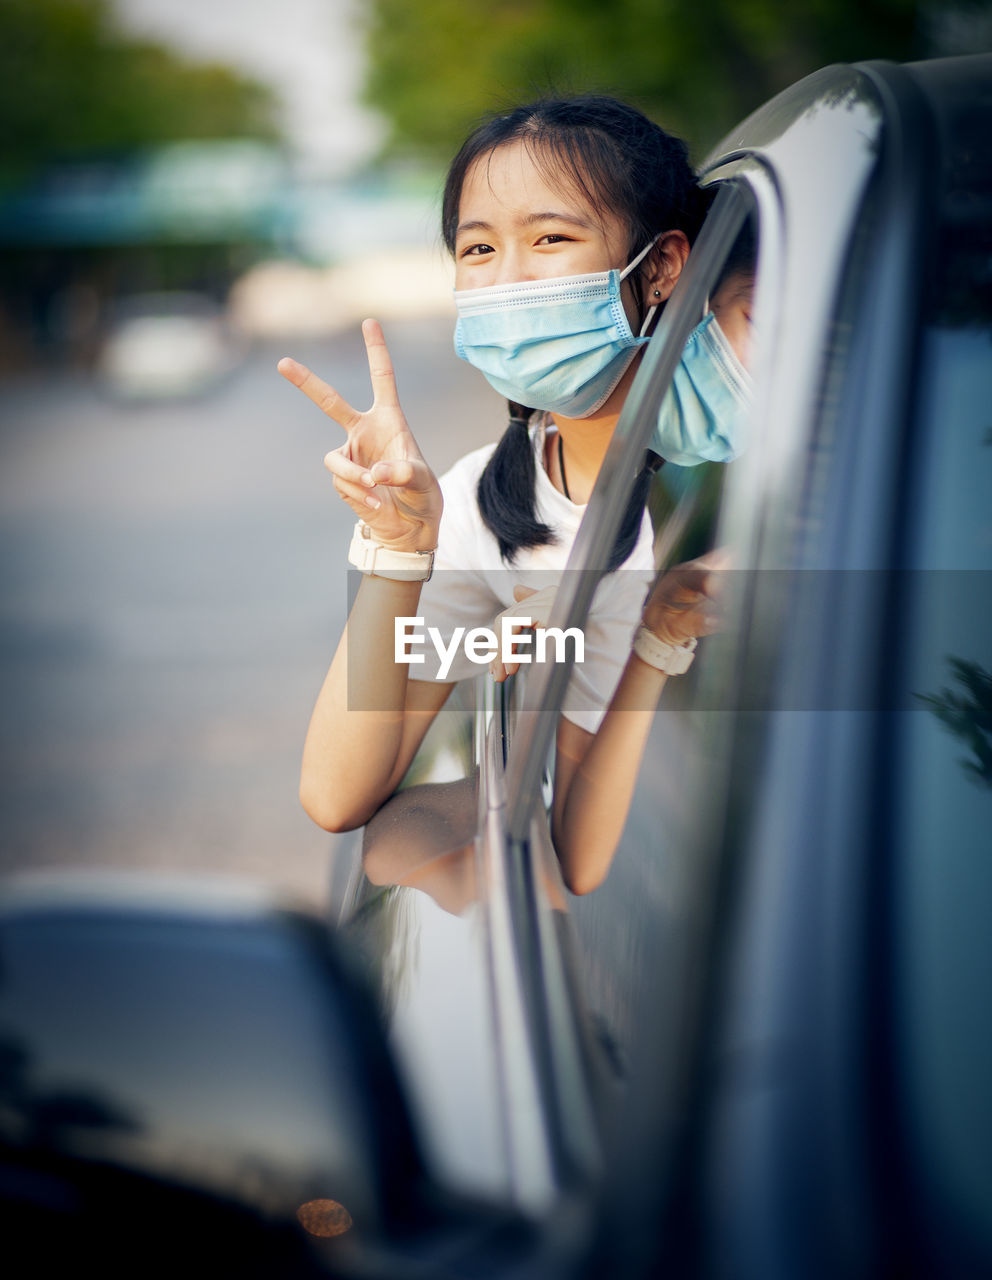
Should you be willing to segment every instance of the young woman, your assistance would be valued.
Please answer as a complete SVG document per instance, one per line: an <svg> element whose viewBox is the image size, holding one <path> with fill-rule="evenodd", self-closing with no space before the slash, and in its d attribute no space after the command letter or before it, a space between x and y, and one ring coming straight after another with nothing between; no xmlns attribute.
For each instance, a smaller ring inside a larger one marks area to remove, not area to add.
<svg viewBox="0 0 992 1280"><path fill-rule="evenodd" d="M449 636L456 625L491 626L494 616L562 570L659 307L667 300L683 268L704 207L682 144L629 106L609 98L587 97L533 104L491 121L472 134L451 165L443 201L443 233L456 264L457 348L510 403L511 422L500 443L469 455L438 482L421 454L399 404L390 358L378 322L363 323L374 397L371 409L360 413L306 368L287 357L279 371L347 431L347 442L324 458L338 492L359 517L349 559L366 573L313 713L304 750L300 798L312 819L332 831L363 824L392 795L455 680L480 668L455 666L443 672L394 661L395 619L420 616ZM683 567L662 579L643 605L653 574L650 527L642 512L651 470L646 466L611 560L612 573L601 582L586 629L586 660L576 671L558 731L552 830L566 882L577 893L596 887L606 873L624 823L653 708L668 675L687 669L696 637L711 628L706 563ZM705 363L712 344L737 396L745 375L711 315L693 336ZM731 456L725 433L705 426L678 441L679 462Z"/></svg>

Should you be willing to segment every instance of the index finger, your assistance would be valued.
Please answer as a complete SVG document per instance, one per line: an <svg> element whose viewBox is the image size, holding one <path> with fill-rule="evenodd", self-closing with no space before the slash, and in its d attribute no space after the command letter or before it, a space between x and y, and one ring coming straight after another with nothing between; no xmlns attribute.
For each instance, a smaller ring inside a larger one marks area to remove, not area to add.
<svg viewBox="0 0 992 1280"><path fill-rule="evenodd" d="M306 395L317 407L347 430L362 416L332 388L304 365L290 357L283 357L277 364L278 371L289 381Z"/></svg>
<svg viewBox="0 0 992 1280"><path fill-rule="evenodd" d="M382 329L378 321L367 318L362 324L362 332L366 347L374 400L376 404L397 407L399 404L393 367Z"/></svg>

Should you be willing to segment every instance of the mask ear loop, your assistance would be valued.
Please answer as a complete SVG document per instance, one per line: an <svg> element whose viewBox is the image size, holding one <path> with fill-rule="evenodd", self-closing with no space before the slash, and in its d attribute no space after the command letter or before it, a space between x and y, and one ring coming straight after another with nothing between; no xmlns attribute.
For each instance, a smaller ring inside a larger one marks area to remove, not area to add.
<svg viewBox="0 0 992 1280"><path fill-rule="evenodd" d="M636 268L652 249L662 233L658 233L642 250L619 274L619 279L622 281Z"/></svg>
<svg viewBox="0 0 992 1280"><path fill-rule="evenodd" d="M639 265L652 249L662 233L657 233L642 250L618 275L621 282ZM638 337L644 337L651 323L658 308L657 305L651 305L648 310L639 331ZM656 295L660 296L660 291L656 290Z"/></svg>

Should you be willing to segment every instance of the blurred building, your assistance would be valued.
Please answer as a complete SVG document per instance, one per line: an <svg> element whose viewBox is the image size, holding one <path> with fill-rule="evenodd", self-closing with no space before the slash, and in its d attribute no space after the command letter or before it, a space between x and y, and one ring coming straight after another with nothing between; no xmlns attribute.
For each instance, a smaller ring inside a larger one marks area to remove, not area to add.
<svg viewBox="0 0 992 1280"><path fill-rule="evenodd" d="M250 265L292 241L295 205L288 165L279 147L252 140L178 142L119 158L95 159L45 168L27 187L0 195L0 370L50 360L84 362L92 355L110 304L118 298L155 291L187 291L222 303L233 280Z"/></svg>
<svg viewBox="0 0 992 1280"><path fill-rule="evenodd" d="M0 373L38 364L91 365L123 303L153 295L197 296L229 312L234 327L248 337L331 332L352 326L369 313L385 318L450 311L450 274L437 232L438 182L430 175L400 169L344 179L301 180L282 148L256 140L178 142L123 157L50 166L25 188L0 195Z"/></svg>

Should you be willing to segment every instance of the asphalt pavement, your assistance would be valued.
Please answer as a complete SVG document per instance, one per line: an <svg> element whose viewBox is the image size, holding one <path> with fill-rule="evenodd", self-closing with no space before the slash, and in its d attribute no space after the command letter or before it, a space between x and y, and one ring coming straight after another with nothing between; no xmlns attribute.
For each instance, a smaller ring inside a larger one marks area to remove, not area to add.
<svg viewBox="0 0 992 1280"><path fill-rule="evenodd" d="M201 399L140 405L113 402L82 372L23 376L0 383L0 691L0 870L120 867L247 875L321 908L336 841L305 818L297 798L300 750L310 710L346 613L346 553L353 517L338 499L320 460L343 434L274 371L278 356L292 353L363 407L370 399L363 344L358 330L334 338L253 349L222 388ZM387 325L402 403L425 455L438 473L468 450L497 437L503 423L500 401L451 351L451 323L431 318Z"/></svg>

